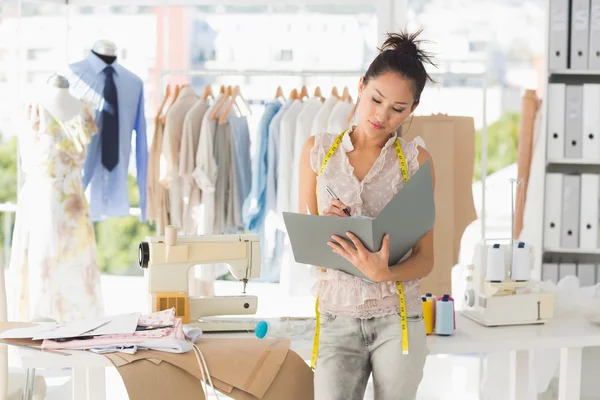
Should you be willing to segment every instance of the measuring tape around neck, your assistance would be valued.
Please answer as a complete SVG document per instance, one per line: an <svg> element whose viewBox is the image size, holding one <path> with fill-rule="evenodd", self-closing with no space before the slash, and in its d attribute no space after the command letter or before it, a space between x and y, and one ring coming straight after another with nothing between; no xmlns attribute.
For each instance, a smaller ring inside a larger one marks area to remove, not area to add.
<svg viewBox="0 0 600 400"><path fill-rule="evenodd" d="M401 328L402 354L408 354L408 336L407 313L402 283L397 280L396 285L398 290L399 298L400 316ZM312 354L311 359L311 368L315 370L318 354L320 330L319 296L317 296L315 307L315 329ZM394 145L399 161L404 184L408 183L408 170L405 158L398 138L395 138ZM322 174L327 164L341 143L347 130L345 130L337 137L325 156L321 164L318 175ZM317 189L317 210L318 208L318 187Z"/></svg>

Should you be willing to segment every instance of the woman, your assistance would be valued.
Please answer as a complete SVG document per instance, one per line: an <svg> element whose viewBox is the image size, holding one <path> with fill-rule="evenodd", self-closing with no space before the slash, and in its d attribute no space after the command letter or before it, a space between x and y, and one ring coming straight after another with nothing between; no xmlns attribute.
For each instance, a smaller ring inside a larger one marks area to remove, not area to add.
<svg viewBox="0 0 600 400"><path fill-rule="evenodd" d="M389 237L385 235L380 252L369 252L355 235L347 233L354 246L336 236L328 243L334 252L345 258L371 279L374 284L336 270L318 270L319 281L316 287L319 300L320 330L315 378L315 400L357 400L363 398L369 377L373 373L375 400L415 399L427 354L425 328L422 318L421 297L418 289L419 279L429 274L433 267L433 231L431 229L397 265L388 267ZM424 63L433 64L427 54L419 48L418 34L389 34L379 54L371 64L359 85L358 123L342 135L338 132L317 134L309 139L303 147L300 182L300 212L343 217L350 215L375 217L422 164L429 160L433 179L434 171L430 154L415 141L408 142L397 136L396 131L417 107L426 82L431 79L425 70ZM406 306L409 352L403 355L399 305L399 290L396 282L401 282ZM341 200L331 200L325 189L327 185ZM395 145L397 139L400 145L398 150Z"/></svg>

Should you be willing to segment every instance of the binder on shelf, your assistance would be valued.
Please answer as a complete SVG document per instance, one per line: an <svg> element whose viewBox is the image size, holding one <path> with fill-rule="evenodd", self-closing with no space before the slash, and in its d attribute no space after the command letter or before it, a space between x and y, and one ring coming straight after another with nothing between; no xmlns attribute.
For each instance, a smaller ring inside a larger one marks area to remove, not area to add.
<svg viewBox="0 0 600 400"><path fill-rule="evenodd" d="M541 276L541 280L544 281L550 280L552 282L557 283L558 281L558 264L556 263L545 263L543 264L542 265Z"/></svg>
<svg viewBox="0 0 600 400"><path fill-rule="evenodd" d="M577 276L577 264L573 263L560 263L559 266L559 274L558 279L559 281L568 276Z"/></svg>
<svg viewBox="0 0 600 400"><path fill-rule="evenodd" d="M548 114L547 145L548 159L562 159L565 155L565 118L566 108L565 104L566 94L566 84L548 84L548 99L549 103Z"/></svg>
<svg viewBox="0 0 600 400"><path fill-rule="evenodd" d="M600 283L600 264L597 264L596 267L596 284Z"/></svg>
<svg viewBox="0 0 600 400"><path fill-rule="evenodd" d="M600 0L590 0L590 12L589 35L589 41L588 64L589 69L600 70Z"/></svg>
<svg viewBox="0 0 600 400"><path fill-rule="evenodd" d="M570 55L570 68L579 70L583 69L587 69L588 65L589 35L589 26L590 0L571 0L571 32Z"/></svg>
<svg viewBox="0 0 600 400"><path fill-rule="evenodd" d="M579 234L580 243L579 247L583 249L598 249L598 227L599 217L598 213L600 193L600 175L596 174L581 174L581 181L580 206L580 236Z"/></svg>
<svg viewBox="0 0 600 400"><path fill-rule="evenodd" d="M564 248L579 248L579 222L580 214L579 210L580 204L580 196L581 180L579 175L564 175L563 178L562 205L561 228L560 246Z"/></svg>
<svg viewBox="0 0 600 400"><path fill-rule="evenodd" d="M582 150L582 158L588 160L593 160L600 161L600 84L583 84L583 127Z"/></svg>
<svg viewBox="0 0 600 400"><path fill-rule="evenodd" d="M549 58L549 68L552 70L568 68L568 47L569 25L569 0L550 0L549 49L550 53Z"/></svg>
<svg viewBox="0 0 600 400"><path fill-rule="evenodd" d="M566 106L565 129L565 158L569 158L582 159L583 116L583 85L566 85Z"/></svg>
<svg viewBox="0 0 600 400"><path fill-rule="evenodd" d="M578 276L580 283L580 287L588 286L592 286L596 284L596 265L594 264L581 263L577 265L577 270Z"/></svg>
<svg viewBox="0 0 600 400"><path fill-rule="evenodd" d="M563 175L559 173L546 173L544 217L544 247L559 248L561 243L561 225L562 203Z"/></svg>

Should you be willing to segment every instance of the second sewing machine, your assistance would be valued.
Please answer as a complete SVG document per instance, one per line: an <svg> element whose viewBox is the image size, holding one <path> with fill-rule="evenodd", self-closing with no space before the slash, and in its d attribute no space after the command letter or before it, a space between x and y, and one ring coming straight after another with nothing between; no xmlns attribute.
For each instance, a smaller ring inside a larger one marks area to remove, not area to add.
<svg viewBox="0 0 600 400"><path fill-rule="evenodd" d="M143 269L149 292L150 311L154 312L175 307L177 317L181 317L184 323L194 324L206 332L220 332L253 331L256 325L256 320L240 318L224 318L224 316L238 316L256 314L258 300L256 296L246 295L245 290L249 279L259 277L261 258L259 236L253 235L177 236L175 228L167 226L165 236L149 237L139 245L139 265ZM189 283L190 269L196 265L208 264L225 263L234 277L243 283L242 295L232 296L211 296L189 297Z"/></svg>

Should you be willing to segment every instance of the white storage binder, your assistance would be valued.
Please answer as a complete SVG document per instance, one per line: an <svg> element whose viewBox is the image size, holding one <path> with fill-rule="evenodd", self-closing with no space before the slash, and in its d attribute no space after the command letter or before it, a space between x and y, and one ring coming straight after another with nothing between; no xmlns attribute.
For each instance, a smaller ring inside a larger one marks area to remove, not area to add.
<svg viewBox="0 0 600 400"><path fill-rule="evenodd" d="M580 214L579 210L580 206L580 184L581 180L579 175L564 175L563 178L562 209L561 224L561 247L566 248L579 248L579 222Z"/></svg>
<svg viewBox="0 0 600 400"><path fill-rule="evenodd" d="M580 208L580 235L579 237L580 243L579 247L583 249L598 249L598 224L599 218L598 214L600 190L600 175L596 174L581 174L581 181Z"/></svg>
<svg viewBox="0 0 600 400"><path fill-rule="evenodd" d="M583 115L583 85L566 85L566 107L565 130L565 158L574 158L578 159L582 158Z"/></svg>
<svg viewBox="0 0 600 400"><path fill-rule="evenodd" d="M568 47L569 25L569 0L550 0L549 49L550 53L549 58L549 70L566 69L568 65Z"/></svg>
<svg viewBox="0 0 600 400"><path fill-rule="evenodd" d="M600 283L600 264L597 264L596 267L596 284Z"/></svg>
<svg viewBox="0 0 600 400"><path fill-rule="evenodd" d="M577 264L573 263L560 263L559 266L559 281L568 276L577 276Z"/></svg>
<svg viewBox="0 0 600 400"><path fill-rule="evenodd" d="M551 248L556 248L560 247L561 229L562 200L563 180L563 175L559 173L546 173L545 194L544 236L544 247Z"/></svg>
<svg viewBox="0 0 600 400"><path fill-rule="evenodd" d="M558 281L558 269L559 267L557 263L543 263L542 266L541 277L542 281L546 281L549 280L555 283L559 282Z"/></svg>
<svg viewBox="0 0 600 400"><path fill-rule="evenodd" d="M589 160L600 160L600 84L583 84L583 119L582 158Z"/></svg>
<svg viewBox="0 0 600 400"><path fill-rule="evenodd" d="M571 31L570 54L570 69L587 69L588 63L589 37L589 26L590 0L571 0Z"/></svg>
<svg viewBox="0 0 600 400"><path fill-rule="evenodd" d="M596 284L596 264L591 264L581 263L577 265L577 269L578 277L580 281L580 287L588 286L592 286Z"/></svg>
<svg viewBox="0 0 600 400"><path fill-rule="evenodd" d="M549 103L548 116L547 145L548 159L562 159L565 155L565 117L566 109L565 105L566 91L566 84L548 84L549 90L548 99Z"/></svg>
<svg viewBox="0 0 600 400"><path fill-rule="evenodd" d="M589 69L600 69L600 0L591 0L590 5L590 13L589 36L589 42L588 63Z"/></svg>

